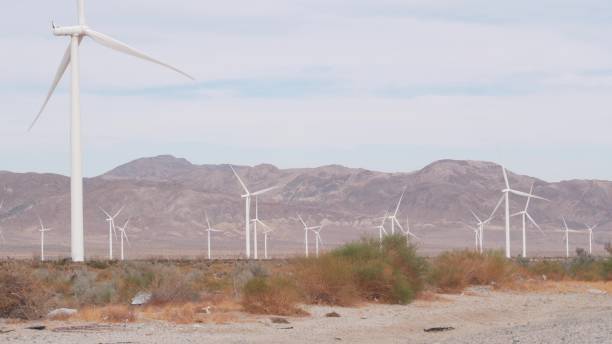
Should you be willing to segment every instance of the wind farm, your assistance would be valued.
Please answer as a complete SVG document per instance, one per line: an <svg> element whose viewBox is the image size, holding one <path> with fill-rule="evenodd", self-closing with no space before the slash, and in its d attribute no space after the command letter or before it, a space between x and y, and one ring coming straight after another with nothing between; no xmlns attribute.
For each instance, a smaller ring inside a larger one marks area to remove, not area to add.
<svg viewBox="0 0 612 344"><path fill-rule="evenodd" d="M612 146L609 87L612 54L606 34L612 26L602 15L612 11L612 4L590 1L553 7L531 2L501 4L358 1L352 3L279 1L215 3L182 0L176 3L66 0L55 2L12 2L5 4L0 90L0 327L0 342L23 343L315 343L603 343L612 333L612 166L607 157Z"/></svg>

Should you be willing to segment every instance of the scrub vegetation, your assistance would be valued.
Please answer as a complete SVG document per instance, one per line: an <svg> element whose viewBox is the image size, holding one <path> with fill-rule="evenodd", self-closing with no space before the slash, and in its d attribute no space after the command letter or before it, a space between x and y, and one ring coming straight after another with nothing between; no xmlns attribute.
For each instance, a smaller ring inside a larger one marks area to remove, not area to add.
<svg viewBox="0 0 612 344"><path fill-rule="evenodd" d="M73 318L89 321L118 322L135 321L142 317L182 323L203 322L224 322L232 318L231 312L242 310L250 313L292 316L306 315L303 305L311 304L339 306L355 306L366 303L407 304L419 297L425 298L433 293L461 293L469 286L486 285L495 288L513 288L540 281L612 281L612 246L608 245L609 257L600 258L591 257L582 250L577 250L577 257L565 260L506 260L501 252L489 251L482 254L470 250L450 251L430 259L420 257L415 246L408 244L403 236L388 236L381 242L366 239L345 245L315 258L301 258L255 262L191 260L103 261L90 261L85 264L74 264L64 260L48 262L8 260L0 262L0 317L29 320L43 318L49 310L60 308L72 308L80 310ZM151 294L150 302L145 306L136 307L130 305L132 298L142 292Z"/></svg>

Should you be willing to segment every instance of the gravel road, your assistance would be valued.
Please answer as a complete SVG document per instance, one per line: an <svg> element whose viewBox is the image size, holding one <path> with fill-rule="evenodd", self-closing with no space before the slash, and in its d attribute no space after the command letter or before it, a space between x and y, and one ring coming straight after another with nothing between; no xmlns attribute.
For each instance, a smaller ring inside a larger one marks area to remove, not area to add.
<svg viewBox="0 0 612 344"><path fill-rule="evenodd" d="M476 288L463 295L442 295L443 300L433 301L419 301L407 306L372 305L356 308L306 307L312 316L303 318L287 318L290 324L273 324L268 317L255 317L244 315L235 323L222 325L208 324L175 325L162 322L148 322L123 325L106 325L53 322L40 323L48 327L41 331L24 329L34 324L12 324L0 321L0 331L12 331L0 334L0 343L192 343L369 343L542 343L591 343L595 344L612 343L612 296L605 294L598 295L586 290L562 293L543 292L537 293L493 292L485 288ZM425 332L424 329L432 327L451 327L455 329L441 332ZM339 313L339 318L326 318L325 314L332 311Z"/></svg>

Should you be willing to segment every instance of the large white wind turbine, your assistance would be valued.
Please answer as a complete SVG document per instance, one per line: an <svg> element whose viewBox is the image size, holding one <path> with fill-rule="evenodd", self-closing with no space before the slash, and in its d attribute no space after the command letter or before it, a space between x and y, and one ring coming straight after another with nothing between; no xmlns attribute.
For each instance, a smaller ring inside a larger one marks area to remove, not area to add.
<svg viewBox="0 0 612 344"><path fill-rule="evenodd" d="M124 259L124 237L126 242L130 245L129 239L126 232L130 219L128 219L124 224L122 227L118 226L117 227L120 233L120 242L121 254L120 258L122 262Z"/></svg>
<svg viewBox="0 0 612 344"><path fill-rule="evenodd" d="M39 216L40 229L39 229L41 236L41 261L45 261L44 247L44 243L45 233L52 230L51 228L46 228L43 223L41 218Z"/></svg>
<svg viewBox="0 0 612 344"><path fill-rule="evenodd" d="M307 257L309 257L309 252L308 235L308 231L314 231L318 230L322 227L320 226L308 226L306 223L298 213L298 217L301 223L303 224L304 228L304 235L305 255Z"/></svg>
<svg viewBox="0 0 612 344"><path fill-rule="evenodd" d="M511 193L519 196L535 198L535 199L548 200L546 199L532 194L519 191L515 190L511 188L509 183L507 173L505 167L502 166L503 175L505 184L505 188L501 191L503 194L502 198L505 202L505 252L507 258L511 258L510 239L510 209L509 196ZM494 215L496 208L491 217Z"/></svg>
<svg viewBox="0 0 612 344"><path fill-rule="evenodd" d="M246 247L245 254L247 259L250 259L251 255L250 244L250 226L251 220L250 215L251 201L251 197L255 196L256 197L279 187L280 186L275 186L268 188L252 193L251 194L246 185L239 176L231 164L230 167L241 185L245 192L241 197L245 199L245 243Z"/></svg>
<svg viewBox="0 0 612 344"><path fill-rule="evenodd" d="M536 222L533 218L528 212L528 209L533 192L534 187L532 183L532 185L529 194L531 195L527 197L526 204L524 210L511 215L511 217L518 216L520 215L522 218L522 256L523 258L527 257L526 240L526 220L528 219L543 235L544 233L541 228Z"/></svg>
<svg viewBox="0 0 612 344"><path fill-rule="evenodd" d="M192 77L174 67L146 55L115 39L91 29L85 22L84 0L77 0L78 18L78 25L63 27L52 25L52 33L57 36L63 36L70 37L70 43L64 55L53 80L52 85L40 110L29 128L33 127L41 115L69 65L71 65L71 166L71 257L74 262L84 262L83 196L82 158L81 147L80 84L79 67L79 45L86 36L94 41L108 48L155 63L175 71L191 79Z"/></svg>
<svg viewBox="0 0 612 344"><path fill-rule="evenodd" d="M117 217L123 210L125 206L122 206L114 215L110 215L107 211L100 207L103 213L107 216L106 220L109 224L109 231L108 235L109 241L109 260L113 260L113 233L117 238L117 234L115 228L115 223L114 221Z"/></svg>
<svg viewBox="0 0 612 344"><path fill-rule="evenodd" d="M589 255L592 255L592 248L593 230L595 229L599 226L597 225L591 226L585 225L588 233L589 239Z"/></svg>
<svg viewBox="0 0 612 344"><path fill-rule="evenodd" d="M394 235L395 233L395 226L396 224L401 228L403 233L403 229L401 225L399 220L397 219L397 215L399 211L402 200L406 191L405 187L399 199L395 210L393 214L393 215L388 216L388 217L391 222L391 234Z"/></svg>

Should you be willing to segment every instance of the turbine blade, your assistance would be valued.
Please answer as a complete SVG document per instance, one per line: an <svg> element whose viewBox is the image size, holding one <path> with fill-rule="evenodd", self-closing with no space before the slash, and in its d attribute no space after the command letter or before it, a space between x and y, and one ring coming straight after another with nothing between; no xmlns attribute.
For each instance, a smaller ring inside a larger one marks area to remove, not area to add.
<svg viewBox="0 0 612 344"><path fill-rule="evenodd" d="M470 211L474 217L479 223L482 222L480 218L478 217L474 211L470 209Z"/></svg>
<svg viewBox="0 0 612 344"><path fill-rule="evenodd" d="M488 221L492 220L496 212L499 208L504 200L504 195L502 195L495 207L493 211L489 217Z"/></svg>
<svg viewBox="0 0 612 344"><path fill-rule="evenodd" d="M177 68L153 58L131 47L124 43L104 34L95 31L90 29L88 29L84 32L95 41L100 44L117 51L140 58L147 61L163 66L176 72L192 80L195 80L195 78L188 74L182 71Z"/></svg>
<svg viewBox="0 0 612 344"><path fill-rule="evenodd" d="M305 228L309 227L307 225L299 214L298 213L298 217L301 222L304 226Z"/></svg>
<svg viewBox="0 0 612 344"><path fill-rule="evenodd" d="M233 167L233 166L230 165L230 167L232 170L234 174L247 194L249 194L248 188L247 188L245 184L239 176Z"/></svg>
<svg viewBox="0 0 612 344"><path fill-rule="evenodd" d="M549 201L548 199L538 196L528 193L522 192L517 190L509 189L508 191L516 195L529 198L533 198Z"/></svg>
<svg viewBox="0 0 612 344"><path fill-rule="evenodd" d="M105 210L101 207L98 208L110 219L111 218L113 217Z"/></svg>
<svg viewBox="0 0 612 344"><path fill-rule="evenodd" d="M393 220L403 233L405 233L405 231L403 227L399 221L395 218L393 218Z"/></svg>
<svg viewBox="0 0 612 344"><path fill-rule="evenodd" d="M506 170L504 166L502 166L503 175L506 187L506 188L510 189L508 178Z"/></svg>
<svg viewBox="0 0 612 344"><path fill-rule="evenodd" d="M406 189L405 187L398 202L393 216L396 216L398 212L402 201L406 191Z"/></svg>
<svg viewBox="0 0 612 344"><path fill-rule="evenodd" d="M130 247L131 245L131 244L125 229L124 227L124 231L123 229L122 234L126 240L127 243Z"/></svg>
<svg viewBox="0 0 612 344"><path fill-rule="evenodd" d="M529 213L525 213L527 217L534 226L543 234L545 234L541 228L531 216Z"/></svg>
<svg viewBox="0 0 612 344"><path fill-rule="evenodd" d="M278 185L276 186L270 187L256 192L251 195L253 196L257 196L265 193L278 188L281 187Z"/></svg>
<svg viewBox="0 0 612 344"><path fill-rule="evenodd" d="M43 104L38 113L28 128L28 132L32 129L37 122L41 116L49 101L57 87L70 63L71 55L71 48L70 44L69 44L61 61L53 80L52 84L50 88ZM79 40L79 44L81 43L82 37Z"/></svg>
<svg viewBox="0 0 612 344"><path fill-rule="evenodd" d="M205 210L205 216L206 220L209 230L213 228L211 226L210 223L209 218L207 213Z"/></svg>
<svg viewBox="0 0 612 344"><path fill-rule="evenodd" d="M524 213L522 212L519 212L512 214L511 217L518 216L518 215L522 215Z"/></svg>
<svg viewBox="0 0 612 344"><path fill-rule="evenodd" d="M124 204L115 214L113 217L114 218L115 218L124 210L125 206Z"/></svg>
<svg viewBox="0 0 612 344"><path fill-rule="evenodd" d="M527 211L530 203L531 197L528 197L527 200L525 208L525 212ZM533 194L534 184L532 183L529 194L531 195Z"/></svg>

